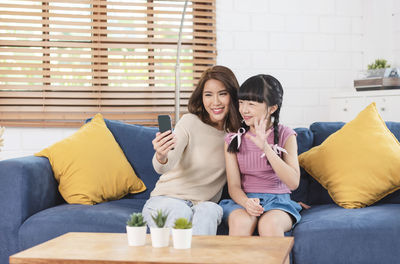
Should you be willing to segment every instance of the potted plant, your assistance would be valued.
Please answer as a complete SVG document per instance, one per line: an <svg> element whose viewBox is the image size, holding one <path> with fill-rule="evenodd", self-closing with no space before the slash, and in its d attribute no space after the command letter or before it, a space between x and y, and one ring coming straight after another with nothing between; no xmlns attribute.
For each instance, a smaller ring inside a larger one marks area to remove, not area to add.
<svg viewBox="0 0 400 264"><path fill-rule="evenodd" d="M152 218L154 221L156 225L156 227L150 227L150 230L152 242L152 246L155 247L166 247L169 245L170 235L170 229L164 226L168 217L168 214L160 210L158 210L156 215L153 215Z"/></svg>
<svg viewBox="0 0 400 264"><path fill-rule="evenodd" d="M146 238L146 221L144 221L143 216L141 213L132 213L130 216L129 220L126 222L126 226L128 241L129 246L141 246L145 244Z"/></svg>
<svg viewBox="0 0 400 264"><path fill-rule="evenodd" d="M172 230L173 246L176 249L186 249L191 248L192 232L192 223L185 218L177 218L175 222L174 226Z"/></svg>
<svg viewBox="0 0 400 264"><path fill-rule="evenodd" d="M387 64L387 60L383 59L376 59L374 62L368 65L368 76L366 77L383 77L387 68L391 67L389 66L391 65Z"/></svg>

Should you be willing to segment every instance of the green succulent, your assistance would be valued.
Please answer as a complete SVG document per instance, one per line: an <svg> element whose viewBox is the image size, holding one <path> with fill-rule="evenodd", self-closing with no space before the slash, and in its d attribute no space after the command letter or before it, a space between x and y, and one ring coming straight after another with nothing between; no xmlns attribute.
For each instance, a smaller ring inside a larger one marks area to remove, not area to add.
<svg viewBox="0 0 400 264"><path fill-rule="evenodd" d="M192 222L189 221L185 218L179 218L175 220L175 223L173 228L178 229L188 229L192 228Z"/></svg>
<svg viewBox="0 0 400 264"><path fill-rule="evenodd" d="M146 220L145 222L142 213L132 213L130 216L129 220L125 223L129 226L136 227L145 226L146 224Z"/></svg>
<svg viewBox="0 0 400 264"><path fill-rule="evenodd" d="M164 213L162 210L158 210L156 215L152 215L152 218L157 226L157 227L162 228L165 226L166 221L168 217L168 213Z"/></svg>
<svg viewBox="0 0 400 264"><path fill-rule="evenodd" d="M380 69L389 68L390 66L391 65L387 64L387 60L383 59L376 59L374 63L368 65L368 70Z"/></svg>

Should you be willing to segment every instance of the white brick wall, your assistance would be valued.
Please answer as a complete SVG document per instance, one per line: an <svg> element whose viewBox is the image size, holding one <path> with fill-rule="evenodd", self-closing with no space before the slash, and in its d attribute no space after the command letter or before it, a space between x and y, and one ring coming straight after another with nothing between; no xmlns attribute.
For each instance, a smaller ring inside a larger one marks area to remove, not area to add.
<svg viewBox="0 0 400 264"><path fill-rule="evenodd" d="M3 137L5 138L4 145L0 154L0 160L5 159L23 156L31 155L52 144L74 133L78 129L74 128L28 128L6 127Z"/></svg>
<svg viewBox="0 0 400 264"><path fill-rule="evenodd" d="M260 73L268 73L277 77L283 85L285 92L283 109L281 113L282 122L293 127L306 126L315 121L327 121L329 98L336 93L353 90L353 80L361 69L365 69L367 64L378 57L384 57L400 67L400 0L234 0L217 0L217 46L218 52L217 63L230 67L236 74L240 83L251 76ZM6 128L5 136L5 146L0 154L0 159L28 155L40 150L73 133L77 129L41 128Z"/></svg>
<svg viewBox="0 0 400 264"><path fill-rule="evenodd" d="M393 17L394 31L393 29L394 35L394 63L393 61L394 66L399 67L400 69L400 1L396 0L393 2L395 2L393 10Z"/></svg>
<svg viewBox="0 0 400 264"><path fill-rule="evenodd" d="M224 42L229 35L234 37L229 40L236 42L225 45L218 45L218 63L232 68L237 75L240 83L252 75L260 73L267 73L275 75L283 84L285 91L284 104L281 120L292 127L307 126L312 122L328 120L328 110L329 98L337 92L353 89L353 80L366 65L364 60L365 54L364 36L365 32L365 14L369 5L373 6L372 0L265 0L261 6L258 1L231 1L217 0L217 43L221 35ZM238 24L238 16L245 22L236 28L232 25ZM246 31L249 19L252 26ZM250 65L248 60L242 56L250 56ZM260 42L255 45L254 41Z"/></svg>
<svg viewBox="0 0 400 264"><path fill-rule="evenodd" d="M395 24L393 20L394 8L398 0L367 0L366 2L364 14L365 19L364 24L364 40L363 38L364 46L364 60L366 65L371 63L378 58L384 58L388 60L391 65L394 60L394 53L396 48L395 45L395 39L396 35L394 31Z"/></svg>

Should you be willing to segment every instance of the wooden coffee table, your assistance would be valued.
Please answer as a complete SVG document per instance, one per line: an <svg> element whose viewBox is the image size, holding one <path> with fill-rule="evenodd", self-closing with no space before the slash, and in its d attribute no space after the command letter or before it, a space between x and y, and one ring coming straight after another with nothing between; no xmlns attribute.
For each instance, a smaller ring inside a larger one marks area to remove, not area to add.
<svg viewBox="0 0 400 264"><path fill-rule="evenodd" d="M192 245L192 249L174 249L172 246L172 239L169 247L161 248L152 248L149 234L145 246L133 247L128 246L126 233L68 233L61 236L11 256L10 257L10 264L29 263L115 263L231 263L283 263L287 257L292 248L294 241L293 237L286 237L282 238L276 237L267 238L252 236L254 237L209 236L193 236Z"/></svg>

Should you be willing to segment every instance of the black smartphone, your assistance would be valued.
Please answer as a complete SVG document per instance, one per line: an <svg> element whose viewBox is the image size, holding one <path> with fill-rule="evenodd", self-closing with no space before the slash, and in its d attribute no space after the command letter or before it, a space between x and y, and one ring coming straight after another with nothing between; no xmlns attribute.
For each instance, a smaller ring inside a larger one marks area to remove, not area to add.
<svg viewBox="0 0 400 264"><path fill-rule="evenodd" d="M171 130L172 132L172 121L170 116L168 115L158 115L158 121L159 131L162 133L168 130Z"/></svg>

